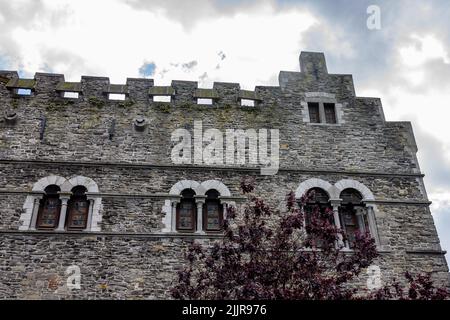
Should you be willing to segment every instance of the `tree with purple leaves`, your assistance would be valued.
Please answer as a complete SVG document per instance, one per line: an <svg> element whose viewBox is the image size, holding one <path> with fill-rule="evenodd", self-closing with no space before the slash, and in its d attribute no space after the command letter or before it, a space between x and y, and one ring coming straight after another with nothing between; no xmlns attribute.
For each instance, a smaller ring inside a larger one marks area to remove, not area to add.
<svg viewBox="0 0 450 320"><path fill-rule="evenodd" d="M282 299L334 300L339 299L444 299L450 297L447 289L434 287L429 275L414 276L405 274L410 288L404 288L395 280L390 284L371 292L367 290L362 293L352 282L374 262L378 255L374 239L368 234L356 233L351 250L343 250L347 235L333 224L333 213L330 208L317 205L311 206L310 198L314 196L313 192L306 194L298 201L292 191L287 197L285 212L274 211L260 198L254 195L254 182L244 181L240 184L242 191L248 198L248 203L244 205L240 216L235 208L229 208L227 219L223 222L224 238L208 247L195 242L188 248L186 254L187 266L179 272L176 285L170 290L174 299L253 299L257 300Z"/></svg>

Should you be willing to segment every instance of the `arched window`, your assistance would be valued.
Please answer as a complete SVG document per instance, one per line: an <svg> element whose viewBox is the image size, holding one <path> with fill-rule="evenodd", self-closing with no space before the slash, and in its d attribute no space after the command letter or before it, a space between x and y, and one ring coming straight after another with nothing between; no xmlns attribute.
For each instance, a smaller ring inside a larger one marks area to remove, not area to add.
<svg viewBox="0 0 450 320"><path fill-rule="evenodd" d="M223 205L220 203L219 196L220 195L218 191L214 189L212 189L206 192L206 196L205 203L203 207L203 229L206 231L217 231L221 230L223 217Z"/></svg>
<svg viewBox="0 0 450 320"><path fill-rule="evenodd" d="M318 208L321 214L324 214L327 208L331 208L329 202L329 197L326 191L320 188L313 188L307 191L308 200L306 204L305 211L305 222L306 226L310 225L311 221L311 216L316 208Z"/></svg>
<svg viewBox="0 0 450 320"><path fill-rule="evenodd" d="M61 201L58 192L61 191L58 185L48 185L44 190L45 194L42 200L40 200L37 219L36 222L36 229L55 229L58 225L60 216L61 206Z"/></svg>
<svg viewBox="0 0 450 320"><path fill-rule="evenodd" d="M362 201L363 198L360 192L352 188L348 188L341 192L340 197L342 200L340 208L339 207L342 228L344 229L348 243L349 247L353 247L355 240L355 236L356 232L363 233L368 230L367 220L367 216L363 213L365 209L365 205Z"/></svg>
<svg viewBox="0 0 450 320"><path fill-rule="evenodd" d="M307 233L311 236L310 240L314 246L321 247L323 243L318 234L314 233L317 232L312 229L312 220L315 215L315 219L327 219L330 223L334 223L333 221L333 217L330 213L331 207L329 201L329 196L327 192L321 188L315 187L307 191L308 200L304 209L305 219L305 229ZM326 220L322 220L323 222Z"/></svg>
<svg viewBox="0 0 450 320"><path fill-rule="evenodd" d="M192 189L186 189L181 192L181 198L180 202L177 206L176 219L176 229L186 231L195 231L196 211L196 205L194 197L195 193Z"/></svg>
<svg viewBox="0 0 450 320"><path fill-rule="evenodd" d="M81 230L86 229L89 211L89 202L86 195L87 189L83 186L76 186L71 190L72 194L68 202L68 211L67 215L66 226L67 230Z"/></svg>

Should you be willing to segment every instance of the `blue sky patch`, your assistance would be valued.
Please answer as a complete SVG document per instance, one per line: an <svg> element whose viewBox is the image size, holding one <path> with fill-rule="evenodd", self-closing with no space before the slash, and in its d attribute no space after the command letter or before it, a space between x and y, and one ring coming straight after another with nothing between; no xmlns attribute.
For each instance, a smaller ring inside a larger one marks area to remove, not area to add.
<svg viewBox="0 0 450 320"><path fill-rule="evenodd" d="M154 62L148 62L150 63L145 62L139 69L139 74L144 77L149 77L153 76L155 72L156 66Z"/></svg>

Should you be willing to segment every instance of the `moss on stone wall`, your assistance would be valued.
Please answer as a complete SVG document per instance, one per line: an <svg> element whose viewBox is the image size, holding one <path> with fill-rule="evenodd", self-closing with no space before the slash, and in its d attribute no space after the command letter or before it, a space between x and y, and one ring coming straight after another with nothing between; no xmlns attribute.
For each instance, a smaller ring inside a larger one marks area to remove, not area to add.
<svg viewBox="0 0 450 320"><path fill-rule="evenodd" d="M98 108L99 109L103 108L105 105L105 101L102 100L96 97L91 96L88 100L90 104Z"/></svg>
<svg viewBox="0 0 450 320"><path fill-rule="evenodd" d="M164 113L170 113L171 109L171 105L168 103L161 102L159 103L153 103L153 105L152 106L157 110Z"/></svg>
<svg viewBox="0 0 450 320"><path fill-rule="evenodd" d="M80 124L80 129L90 129L95 127L101 124L101 118L99 114L94 114L88 119Z"/></svg>
<svg viewBox="0 0 450 320"><path fill-rule="evenodd" d="M118 106L122 108L128 108L132 107L135 103L132 99L129 99L118 103Z"/></svg>

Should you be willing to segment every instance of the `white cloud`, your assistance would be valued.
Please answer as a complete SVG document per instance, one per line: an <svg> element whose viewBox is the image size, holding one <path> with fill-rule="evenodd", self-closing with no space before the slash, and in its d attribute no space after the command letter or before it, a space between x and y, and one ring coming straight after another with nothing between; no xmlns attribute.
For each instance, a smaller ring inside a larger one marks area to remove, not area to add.
<svg viewBox="0 0 450 320"><path fill-rule="evenodd" d="M168 83L173 79L199 80L206 72L209 76L201 85L210 86L213 80L236 82L241 82L243 87L251 88L255 85L267 84L281 68L298 70L298 56L300 49L301 33L316 21L309 13L292 10L279 11L269 2L249 12L221 16L215 19L204 18L188 30L161 11L138 10L120 1L45 1L47 12L57 12L63 8L71 13L66 22L57 26L41 21L39 28L25 28L15 26L11 33L18 47L16 56L21 58L11 67L20 68L31 75L50 66L52 72L64 73L67 80L78 81L82 74L109 76L112 82L123 83L127 77L139 77L139 69L145 61L154 61L156 67L154 80L158 83ZM191 61L198 61L198 65L188 71L181 66ZM226 54L226 59L222 60L218 53ZM78 60L84 61L80 64L69 63ZM67 64L61 57L67 55Z"/></svg>
<svg viewBox="0 0 450 320"><path fill-rule="evenodd" d="M450 90L442 90L443 85L434 79L449 79L444 68L428 70L430 61L440 61L443 68L450 63L449 52L445 49L445 44L432 34L421 36L412 33L410 40L414 43L408 43L398 49L397 54L392 61L390 73L389 86L383 85L381 91L374 88L363 88L359 91L364 95L378 96L382 99L386 118L393 121L401 121L408 120L413 122L418 148L418 156L422 171L426 174L424 181L426 185L429 199L432 203L431 209L440 238L442 248L450 251L450 238L447 233L450 228L450 183L447 179L450 166L450 128L447 123L450 118L450 109L448 103L450 99ZM446 258L450 258L449 253Z"/></svg>
<svg viewBox="0 0 450 320"><path fill-rule="evenodd" d="M432 59L441 58L447 63L450 63L449 57L442 42L437 39L434 35L430 34L422 36L415 34L411 34L410 39L414 42L407 46L400 48L399 52L403 62L405 66L412 67L417 67L423 65L427 61Z"/></svg>
<svg viewBox="0 0 450 320"><path fill-rule="evenodd" d="M448 76L444 74L445 70L433 70L434 74L430 74L428 62L438 59L443 59L441 65L450 67L449 52L445 49L445 45L432 34L421 36L412 33L409 38L413 40L414 44L406 44L398 49L392 61L389 81L385 81L390 85L383 85L381 90L374 88L361 88L358 93L362 95L378 96L382 99L386 118L395 121L409 120L413 122L417 133L421 131L432 136L441 143L444 152L450 151L450 130L448 123L450 116L450 108L447 107L450 100L450 91L442 90L442 86L433 88L435 78L444 79ZM450 166L450 154L444 154L448 159L447 165ZM419 144L419 156L421 147Z"/></svg>

